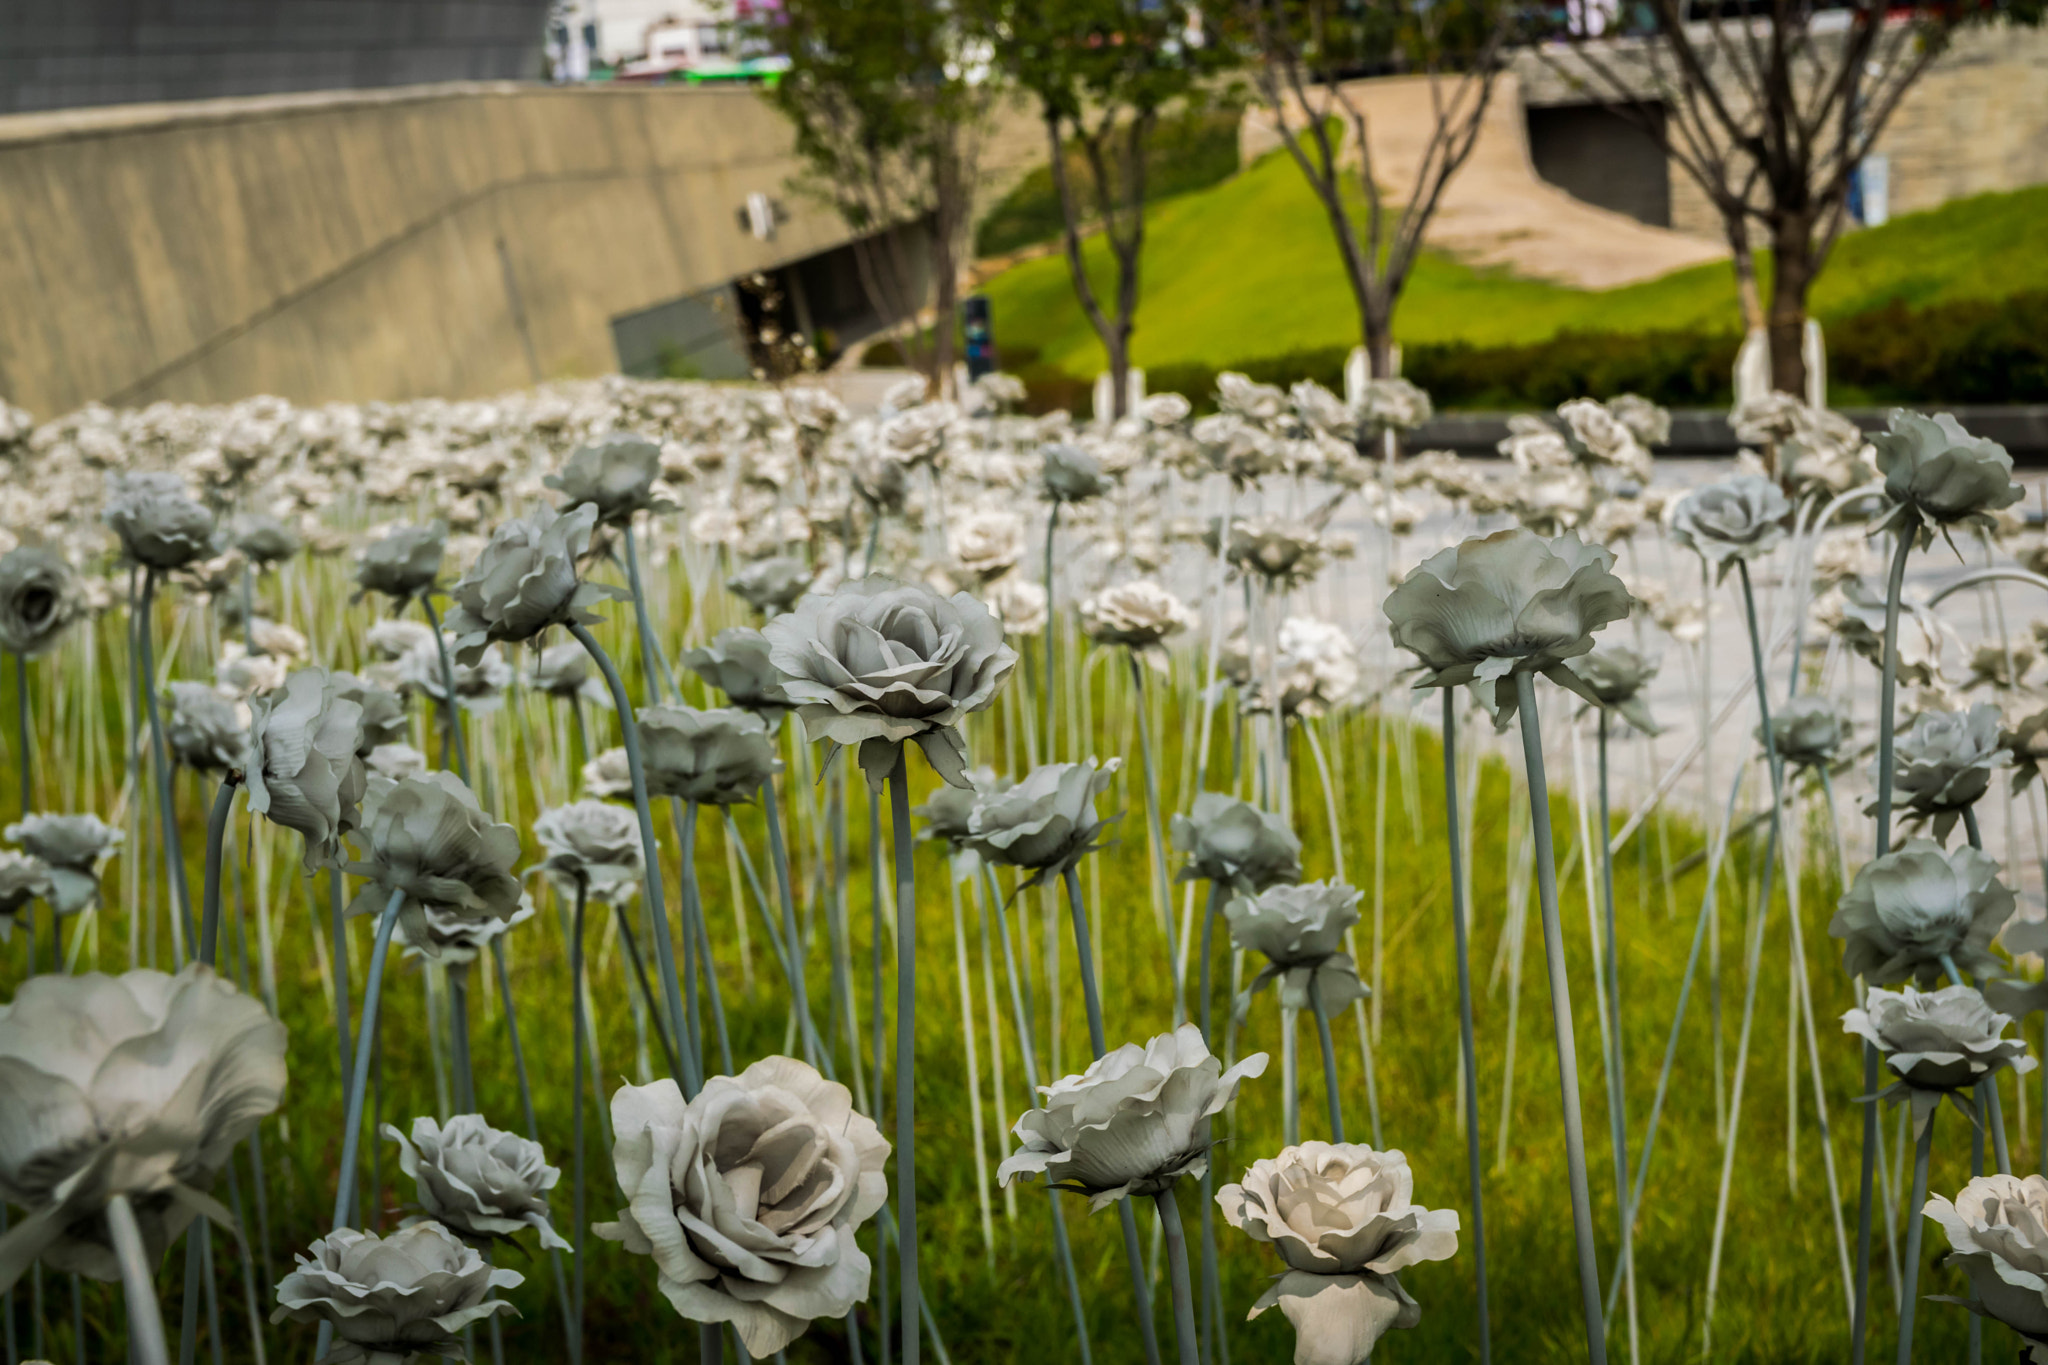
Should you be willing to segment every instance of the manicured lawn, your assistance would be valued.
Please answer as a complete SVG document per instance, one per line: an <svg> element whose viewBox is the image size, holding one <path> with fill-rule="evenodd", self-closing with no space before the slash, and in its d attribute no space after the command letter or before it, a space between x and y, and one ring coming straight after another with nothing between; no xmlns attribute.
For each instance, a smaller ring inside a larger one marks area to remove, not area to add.
<svg viewBox="0 0 2048 1365"><path fill-rule="evenodd" d="M1135 346L1137 363L1219 365L1357 340L1356 315L1324 217L1295 166L1282 154L1267 157L1227 183L1162 204L1152 212ZM1693 327L1733 330L1735 291L1728 267L1713 263L1617 290L1586 291L1467 265L1433 252L1420 261L1397 314L1396 334L1404 342L1528 343L1568 330L1622 332ZM2040 250L2048 187L1966 199L1844 238L1815 294L1816 311L1826 321L1898 300L1914 306L1959 299L1994 298L2048 286L2048 255ZM1093 375L1103 364L1099 345L1074 301L1065 263L1055 256L1021 265L990 282L998 344L1016 354L1035 352L1037 364L1077 375ZM1106 253L1095 243L1090 260L1109 279Z"/></svg>

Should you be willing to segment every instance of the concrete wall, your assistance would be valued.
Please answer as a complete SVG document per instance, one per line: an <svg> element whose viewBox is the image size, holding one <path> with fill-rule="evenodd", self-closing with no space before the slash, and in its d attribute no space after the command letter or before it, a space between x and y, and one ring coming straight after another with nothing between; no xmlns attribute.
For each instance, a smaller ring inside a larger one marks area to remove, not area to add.
<svg viewBox="0 0 2048 1365"><path fill-rule="evenodd" d="M1890 212L1894 215L1928 209L1962 196L2048 183L2048 32L1999 26L1965 29L1911 90L1894 113L1875 149L1890 159ZM1583 104L1587 97L1569 78L1575 63L1570 51L1551 50L1549 57L1525 51L1513 63L1530 108ZM1722 231L1719 217L1681 166L1670 165L1670 226L1679 231L1718 239ZM1611 66L1624 72L1639 60L1634 42L1604 44ZM1724 81L1723 96L1739 102L1741 90ZM1837 41L1819 34L1821 43Z"/></svg>
<svg viewBox="0 0 2048 1365"><path fill-rule="evenodd" d="M540 75L547 0L121 0L0 0L0 112L309 91L372 88L463 79L531 79Z"/></svg>
<svg viewBox="0 0 2048 1365"><path fill-rule="evenodd" d="M830 211L787 189L796 168L786 124L756 93L740 90L460 85L0 117L0 395L46 417L94 400L133 405L160 399L225 401L267 391L304 402L474 395L617 368L610 320L839 245L849 234ZM753 239L737 219L747 194L770 193L789 213L769 243Z"/></svg>

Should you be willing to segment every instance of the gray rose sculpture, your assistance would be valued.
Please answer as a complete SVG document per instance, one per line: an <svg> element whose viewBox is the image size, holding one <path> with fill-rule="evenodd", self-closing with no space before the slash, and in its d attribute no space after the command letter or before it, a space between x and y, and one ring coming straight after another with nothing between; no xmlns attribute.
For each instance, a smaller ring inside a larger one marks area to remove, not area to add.
<svg viewBox="0 0 2048 1365"><path fill-rule="evenodd" d="M588 609L597 601L629 597L624 590L580 580L576 562L586 549L599 512L595 505L586 503L562 514L543 508L499 524L474 564L449 590L454 603L444 624L459 662L475 665L491 641L526 641L553 625L592 624L601 619Z"/></svg>
<svg viewBox="0 0 2048 1365"><path fill-rule="evenodd" d="M758 714L772 727L793 704L782 684L781 675L771 660L769 643L761 631L742 627L720 630L709 645L684 652L680 661L725 695L732 705Z"/></svg>
<svg viewBox="0 0 2048 1365"><path fill-rule="evenodd" d="M1108 587L1085 599L1080 606L1082 630L1100 643L1142 650L1158 647L1167 639L1198 624L1196 616L1178 598L1157 583L1141 580Z"/></svg>
<svg viewBox="0 0 2048 1365"><path fill-rule="evenodd" d="M1931 418L1901 409L1888 414L1888 431L1870 436L1887 495L1895 505L1885 522L1896 519L1917 529L1923 546L1931 541L1934 530L1961 524L1992 526L1991 513L2011 506L2024 498L2024 488L2012 480L2013 460L2003 447L1989 439L1972 437L1952 415L1943 412Z"/></svg>
<svg viewBox="0 0 2048 1365"><path fill-rule="evenodd" d="M479 1114L462 1114L441 1125L428 1116L415 1118L409 1139L393 1125L383 1125L382 1135L398 1144L400 1169L415 1182L423 1214L463 1237L477 1239L508 1237L526 1227L537 1230L542 1248L572 1249L550 1226L547 1193L559 1181L560 1171L547 1163L539 1143L490 1127Z"/></svg>
<svg viewBox="0 0 2048 1365"><path fill-rule="evenodd" d="M332 1325L336 1337L323 1365L407 1365L430 1358L463 1358L462 1331L499 1313L517 1313L511 1303L490 1297L498 1288L513 1288L525 1282L519 1271L493 1268L481 1255L436 1222L417 1222L385 1237L344 1228L314 1242L275 1288L279 1305L270 1321Z"/></svg>
<svg viewBox="0 0 2048 1365"><path fill-rule="evenodd" d="M1424 667L1417 687L1446 687L1469 683L1503 727L1520 705L1512 679L1519 672L1539 673L1587 700L1598 702L1563 662L1591 651L1593 631L1628 615L1633 599L1612 571L1613 553L1567 535L1548 541L1522 528L1466 541L1427 559L1389 595L1384 605L1394 644L1415 653Z"/></svg>
<svg viewBox="0 0 2048 1365"><path fill-rule="evenodd" d="M1977 1115L1967 1093L1981 1080L2008 1066L2021 1075L2034 1069L2035 1061L2026 1055L2024 1040L2003 1036L2012 1019L1994 1010L1976 988L1957 984L1924 994L1908 984L1899 993L1875 987L1866 992L1865 1006L1843 1013L1844 1032L1855 1034L1878 1048L1897 1081L1879 1094L1881 1098L1909 1098L1917 1135L1946 1095L1976 1123Z"/></svg>
<svg viewBox="0 0 2048 1365"><path fill-rule="evenodd" d="M613 1095L614 1167L627 1204L616 1222L595 1224L597 1235L656 1261L659 1289L684 1318L701 1323L731 1323L749 1354L759 1360L787 1348L816 1318L840 1318L868 1294L870 1264L855 1234L887 1201L886 1163L890 1148L871 1119L854 1112L848 1090L791 1057L774 1056L755 1063L736 1077L711 1077L696 1097L685 1103L674 1080L621 1088Z"/></svg>
<svg viewBox="0 0 2048 1365"><path fill-rule="evenodd" d="M124 839L123 832L90 814L68 815L31 814L6 827L3 836L46 866L51 887L48 903L55 913L66 916L88 907L99 895L101 866Z"/></svg>
<svg viewBox="0 0 2048 1365"><path fill-rule="evenodd" d="M302 539L293 528L277 517L264 513L252 513L237 518L232 527L233 544L255 565L268 568L291 558L302 546Z"/></svg>
<svg viewBox="0 0 2048 1365"><path fill-rule="evenodd" d="M280 1101L286 1081L285 1030L261 1005L198 963L174 975L143 969L122 974L36 975L22 982L11 1003L0 1006L0 1088L8 1121L0 1124L0 1197L27 1210L9 1235L3 1289L40 1256L51 1268L113 1282L120 1272L101 1209L117 1193L130 1199L152 1265L199 1212L228 1227L234 1219L205 1192L232 1151Z"/></svg>
<svg viewBox="0 0 2048 1365"><path fill-rule="evenodd" d="M1280 815L1261 811L1240 799L1220 793L1206 792L1197 794L1191 813L1172 817L1170 835L1174 849L1189 856L1176 881L1205 880L1256 893L1278 883L1299 880L1301 843Z"/></svg>
<svg viewBox="0 0 2048 1365"><path fill-rule="evenodd" d="M1774 481L1757 475L1740 475L1696 489L1679 501L1672 514L1670 528L1673 539L1696 552L1717 569L1717 578L1724 578L1738 560L1761 560L1783 542L1787 533L1784 524L1793 509Z"/></svg>
<svg viewBox="0 0 2048 1365"><path fill-rule="evenodd" d="M531 685L537 690L556 699L586 701L608 707L613 703L607 686L594 675L588 651L574 641L548 646L541 650L530 678Z"/></svg>
<svg viewBox="0 0 2048 1365"><path fill-rule="evenodd" d="M1103 471L1100 461L1084 449L1069 443L1055 442L1042 447L1041 494L1046 500L1058 503L1082 503L1103 495L1113 487L1113 480Z"/></svg>
<svg viewBox="0 0 2048 1365"><path fill-rule="evenodd" d="M346 908L349 915L381 914L393 893L404 892L399 919L409 944L431 954L438 946L437 920L508 925L522 909L521 883L512 870L521 852L517 830L486 817L472 791L454 774L443 771L421 777L373 784L363 804L361 828L355 837L368 857L348 863L347 872L368 879Z"/></svg>
<svg viewBox="0 0 2048 1365"><path fill-rule="evenodd" d="M18 920L27 917L36 899L50 900L54 893L51 869L38 857L9 851L0 853L0 943L9 942Z"/></svg>
<svg viewBox="0 0 2048 1365"><path fill-rule="evenodd" d="M744 564L726 581L727 588L759 612L770 617L787 611L803 597L814 577L812 570L800 560L784 556L773 556Z"/></svg>
<svg viewBox="0 0 2048 1365"><path fill-rule="evenodd" d="M366 758L377 747L404 743L409 736L410 728L404 699L400 695L355 674L337 671L330 674L338 697L355 703L360 709L360 721L363 732L358 751Z"/></svg>
<svg viewBox="0 0 2048 1365"><path fill-rule="evenodd" d="M1045 1106L1027 1111L1013 1128L1021 1144L999 1167L999 1181L1038 1177L1056 1187L1087 1195L1096 1211L1126 1196L1157 1194L1183 1175L1199 1176L1208 1168L1211 1119L1231 1102L1241 1081L1262 1074L1269 1058L1256 1052L1226 1070L1205 1046L1199 1026L1188 1023L1141 1046L1132 1042L1107 1053L1080 1075L1070 1075L1041 1090Z"/></svg>
<svg viewBox="0 0 2048 1365"><path fill-rule="evenodd" d="M1413 1177L1402 1151L1309 1141L1253 1163L1240 1182L1224 1186L1215 1196L1226 1220L1254 1240L1274 1246L1287 1268L1250 1310L1251 1319L1278 1305L1296 1330L1295 1365L1360 1365L1388 1329L1416 1327L1421 1308L1399 1283L1398 1272L1419 1263L1449 1259L1456 1253L1459 1218L1455 1210L1431 1210L1412 1203Z"/></svg>
<svg viewBox="0 0 2048 1365"><path fill-rule="evenodd" d="M85 611L85 601L76 573L65 559L49 549L22 545L0 557L0 648L22 656L37 656L54 647L62 637L64 629Z"/></svg>
<svg viewBox="0 0 2048 1365"><path fill-rule="evenodd" d="M362 759L361 706L341 696L341 684L325 670L315 668L291 674L279 690L256 699L245 773L250 811L303 835L305 869L338 866L343 855L342 836L356 827L368 777Z"/></svg>
<svg viewBox="0 0 2048 1365"><path fill-rule="evenodd" d="M534 822L534 834L546 854L541 867L554 882L572 895L579 883L591 898L608 903L632 899L646 871L635 811L598 800L583 800L543 812Z"/></svg>
<svg viewBox="0 0 2048 1365"><path fill-rule="evenodd" d="M1992 703L1979 703L1965 712L1924 711L1895 739L1893 785L1898 804L1907 818L1917 823L1932 820L1935 839L1944 842L1960 816L1988 791L1994 770L2013 765L2013 755L2005 745L2000 713ZM1875 811L1874 798L1866 809Z"/></svg>
<svg viewBox="0 0 2048 1365"><path fill-rule="evenodd" d="M1942 977L1944 954L1973 975L2003 968L1988 946L2015 910L2015 895L1998 879L1999 863L1967 845L1948 852L1929 839L1907 839L1899 850L1871 861L1858 870L1830 925L1829 934L1845 940L1843 969L1873 985L1889 985L1912 980L1930 984Z"/></svg>
<svg viewBox="0 0 2048 1365"><path fill-rule="evenodd" d="M1806 693L1774 705L1771 721L1772 735L1777 752L1783 761L1796 767L1812 767L1832 763L1851 737L1851 722L1837 701L1823 695Z"/></svg>
<svg viewBox="0 0 2048 1365"><path fill-rule="evenodd" d="M1281 1003L1289 1009L1309 1010L1314 1002L1329 1016L1370 992L1359 979L1353 960L1343 950L1345 931L1358 922L1361 893L1341 881L1275 885L1252 897L1238 895L1225 904L1224 912L1233 941L1242 949L1263 955L1268 961L1239 999L1240 1017L1247 1010L1252 996L1277 980Z"/></svg>
<svg viewBox="0 0 2048 1365"><path fill-rule="evenodd" d="M563 493L565 507L595 505L599 521L612 526L628 522L640 510L670 510L674 504L656 494L655 485L661 474L661 449L657 442L632 434L611 434L576 450L558 473L546 476L542 483Z"/></svg>
<svg viewBox="0 0 2048 1365"><path fill-rule="evenodd" d="M168 703L163 720L166 741L175 762L198 771L218 773L245 766L249 736L249 718L246 706L233 702L206 684L188 681L173 681L168 684Z"/></svg>
<svg viewBox="0 0 2048 1365"><path fill-rule="evenodd" d="M144 472L108 475L103 520L116 533L126 558L155 571L179 570L212 554L216 528L213 514L191 497L184 480L173 473Z"/></svg>
<svg viewBox="0 0 2048 1365"><path fill-rule="evenodd" d="M1973 1312L2007 1325L2025 1340L2021 1360L2032 1365L2048 1365L2048 1180L2040 1175L1993 1174L1975 1177L1964 1186L1953 1203L1938 1194L1930 1197L1922 1212L1940 1226L1951 1248L1946 1263L1963 1269L1975 1297L1965 1305Z"/></svg>
<svg viewBox="0 0 2048 1365"><path fill-rule="evenodd" d="M956 727L963 715L988 708L1016 665L1018 655L1004 643L1002 624L982 603L964 592L946 598L927 586L872 575L842 584L830 595L812 594L764 627L771 653L809 739L828 743L828 763L839 747L853 744L871 785L878 787L900 762L903 742L916 741L943 781L965 786L965 745Z"/></svg>
<svg viewBox="0 0 2048 1365"><path fill-rule="evenodd" d="M761 716L734 708L699 709L684 707L649 706L640 708L636 714L649 794L717 805L729 805L752 800L761 787L782 766Z"/></svg>
<svg viewBox="0 0 2048 1365"><path fill-rule="evenodd" d="M1650 714L1643 690L1658 672L1659 662L1624 644L1597 648L1568 665L1590 692L1597 705L1620 716L1641 733L1652 737L1662 732Z"/></svg>
<svg viewBox="0 0 2048 1365"><path fill-rule="evenodd" d="M367 543L359 553L354 575L361 593L376 592L402 602L428 591L434 586L446 549L447 526L438 520L422 526L402 525L393 528L380 538Z"/></svg>
<svg viewBox="0 0 2048 1365"><path fill-rule="evenodd" d="M989 767L984 765L967 771L968 785L961 788L942 783L921 806L914 808L914 813L926 821L925 827L919 831L919 838L943 841L954 855L966 851L974 808L985 798L1006 791L1012 784L1010 780L999 776Z"/></svg>
<svg viewBox="0 0 2048 1365"><path fill-rule="evenodd" d="M1094 804L1121 767L1121 759L1112 759L1099 768L1092 758L1081 763L1042 764L1013 786L981 792L970 809L963 845L990 862L1031 871L1025 886L1056 878L1100 845L1098 838L1112 820L1099 819Z"/></svg>

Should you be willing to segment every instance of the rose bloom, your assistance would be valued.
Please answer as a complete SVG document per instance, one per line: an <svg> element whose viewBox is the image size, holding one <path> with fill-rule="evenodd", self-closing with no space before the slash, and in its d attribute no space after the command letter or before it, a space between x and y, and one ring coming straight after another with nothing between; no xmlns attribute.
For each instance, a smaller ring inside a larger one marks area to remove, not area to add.
<svg viewBox="0 0 2048 1365"><path fill-rule="evenodd" d="M655 1260L660 1291L685 1319L700 1323L731 1323L750 1355L762 1359L786 1348L817 1318L841 1318L868 1293L870 1264L855 1234L886 1202L888 1145L872 1120L853 1111L850 1092L795 1059L775 1055L754 1064L736 1077L711 1077L693 1100L684 1101L674 1080L622 1087L613 1096L614 1166L627 1203L616 1222L593 1225L598 1236Z"/></svg>
<svg viewBox="0 0 2048 1365"><path fill-rule="evenodd" d="M1396 1272L1422 1262L1448 1259L1455 1254L1459 1219L1455 1210L1428 1210L1412 1203L1412 1175L1402 1152L1380 1152L1362 1145L1309 1141L1253 1163L1240 1183L1227 1185L1215 1196L1226 1220L1255 1240L1273 1245L1288 1268L1249 1311L1251 1319L1277 1304L1297 1330L1296 1365L1359 1365L1389 1328L1411 1328L1419 1323L1421 1309L1400 1284Z"/></svg>
<svg viewBox="0 0 2048 1365"><path fill-rule="evenodd" d="M314 1242L276 1287L278 1306L270 1321L333 1325L336 1341L321 1361L334 1365L405 1365L426 1356L462 1357L462 1331L501 1312L517 1313L511 1303L489 1297L495 1289L516 1287L525 1281L520 1272L493 1266L438 1223L423 1220L384 1237L344 1228Z"/></svg>
<svg viewBox="0 0 2048 1365"><path fill-rule="evenodd" d="M1143 649L1155 647L1171 636L1194 627L1199 621L1179 598L1155 582L1142 580L1108 587L1084 600L1080 607L1082 630L1100 643Z"/></svg>
<svg viewBox="0 0 2048 1365"><path fill-rule="evenodd" d="M427 1216L466 1236L482 1238L510 1235L528 1227L537 1230L542 1248L571 1249L549 1224L547 1193L559 1180L560 1170L547 1164L539 1143L490 1127L479 1114L463 1114L442 1125L429 1116L414 1119L410 1139L391 1124L382 1125L382 1135L400 1145L399 1168L415 1181L420 1205Z"/></svg>
<svg viewBox="0 0 2048 1365"><path fill-rule="evenodd" d="M1003 642L1002 626L983 604L964 592L944 598L930 588L872 575L840 585L832 595L808 595L789 613L769 622L763 632L809 739L859 747L858 756L871 784L879 785L899 762L902 742L915 740L944 781L965 784L965 744L956 727L963 715L989 707L1016 664L1018 655Z"/></svg>
<svg viewBox="0 0 2048 1365"><path fill-rule="evenodd" d="M1070 1075L1041 1090L1045 1105L1025 1112L1013 1130L1022 1145L999 1166L999 1181L1035 1177L1086 1193L1097 1210L1125 1196L1153 1194L1166 1190L1182 1175L1198 1176L1208 1168L1211 1119L1229 1104L1242 1080L1262 1074L1269 1059L1264 1052L1251 1054L1226 1071L1205 1045L1199 1028L1190 1023L1141 1045L1127 1044L1105 1054L1080 1075Z"/></svg>
<svg viewBox="0 0 2048 1365"><path fill-rule="evenodd" d="M1169 832L1174 849L1190 856L1175 880L1207 880L1235 888L1249 887L1254 893L1274 884L1299 880L1301 843L1278 814L1263 812L1243 800L1220 793L1199 792L1190 814L1173 816Z"/></svg>
<svg viewBox="0 0 2048 1365"><path fill-rule="evenodd" d="M1999 863L1968 845L1949 852L1931 840L1914 837L1895 852L1874 859L1858 870L1829 927L1830 935L1844 939L1844 970L1878 986L1913 980L1930 985L1943 975L1942 955L1950 955L1961 968L1976 974L2002 971L2002 964L1988 951L1991 942L2015 910L2015 895L1998 879Z"/></svg>
<svg viewBox="0 0 2048 1365"><path fill-rule="evenodd" d="M1793 509L1773 481L1756 475L1741 475L1693 490L1678 503L1671 517L1672 539L1700 554L1723 578L1738 560L1759 560L1775 550L1787 535L1784 524Z"/></svg>
<svg viewBox="0 0 2048 1365"><path fill-rule="evenodd" d="M1964 1186L1953 1203L1938 1194L1930 1197L1922 1212L1940 1226L1950 1244L1949 1264L1961 1267L1969 1278L1974 1301L1965 1306L2010 1327L2026 1341L2021 1359L2041 1365L2048 1362L2048 1180L2040 1175L1993 1174L1975 1177Z"/></svg>
<svg viewBox="0 0 2048 1365"><path fill-rule="evenodd" d="M1121 759L1112 759L1098 770L1093 758L1082 763L1041 764L1017 784L980 793L970 812L964 845L992 862L1032 870L1031 883L1057 876L1098 846L1096 839L1107 823L1096 816L1095 802L1121 767Z"/></svg>
<svg viewBox="0 0 2048 1365"><path fill-rule="evenodd" d="M1590 701L1596 701L1563 663L1593 649L1593 632L1628 615L1634 601L1612 569L1615 556L1604 548L1588 546L1569 534L1548 542L1528 530L1510 530L1468 540L1425 560L1384 602L1395 645L1414 652L1426 669L1418 686L1455 686L1474 682L1503 725L1519 706L1512 675L1537 672Z"/></svg>
<svg viewBox="0 0 2048 1365"><path fill-rule="evenodd" d="M2004 1035L2011 1018L1994 1010L1977 988L1957 984L1932 992L1919 992L1908 984L1899 993L1874 987L1866 992L1865 1007L1843 1013L1844 1032L1856 1034L1879 1049L1897 1082L1880 1094L1884 1097L1903 1096L1911 1101L1917 1134L1946 1094L1975 1122L1977 1117L1965 1093L2008 1065L2019 1075L2031 1071L2037 1063L2025 1054L2025 1041Z"/></svg>

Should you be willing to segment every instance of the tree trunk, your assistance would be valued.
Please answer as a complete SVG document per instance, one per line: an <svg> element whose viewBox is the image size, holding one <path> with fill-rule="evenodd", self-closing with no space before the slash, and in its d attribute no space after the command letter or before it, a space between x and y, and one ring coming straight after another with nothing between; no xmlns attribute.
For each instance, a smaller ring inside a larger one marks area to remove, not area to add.
<svg viewBox="0 0 2048 1365"><path fill-rule="evenodd" d="M1806 388L1804 342L1808 295L1816 272L1810 222L1803 214L1785 217L1773 225L1774 266L1768 325L1773 388L1804 399Z"/></svg>
<svg viewBox="0 0 2048 1365"><path fill-rule="evenodd" d="M966 208L956 149L950 135L941 135L934 167L936 208L933 217L932 257L935 314L932 337L932 372L929 378L929 391L935 399L952 395L955 347L954 340L958 295L955 245Z"/></svg>
<svg viewBox="0 0 2048 1365"><path fill-rule="evenodd" d="M1383 306L1376 300L1369 300L1361 308L1365 347L1368 358L1371 376L1376 379L1396 378L1394 341L1391 332L1391 302Z"/></svg>

